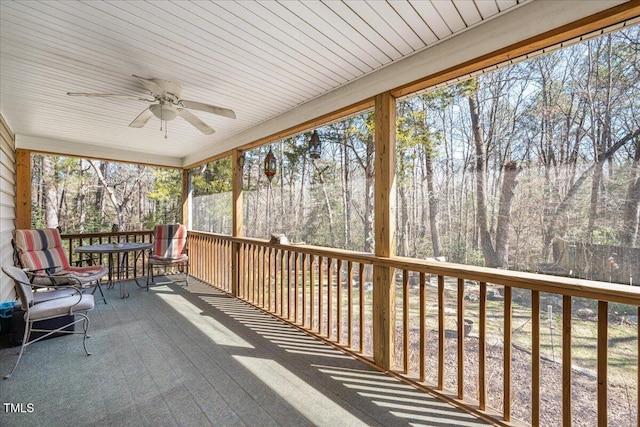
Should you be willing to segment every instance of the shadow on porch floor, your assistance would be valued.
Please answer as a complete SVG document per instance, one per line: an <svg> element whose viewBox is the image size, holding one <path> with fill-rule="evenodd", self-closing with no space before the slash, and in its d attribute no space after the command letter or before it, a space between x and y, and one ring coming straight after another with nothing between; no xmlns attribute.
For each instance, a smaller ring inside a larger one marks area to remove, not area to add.
<svg viewBox="0 0 640 427"><path fill-rule="evenodd" d="M118 288L107 291L108 304L98 303L91 313L90 357L84 354L80 336L66 336L40 342L28 347L15 374L9 380L0 380L0 424L8 426L66 426L70 425L157 426L348 426L358 425L381 426L419 425L440 426L473 426L486 424L455 408L377 371L280 321L193 279L188 288L175 284L155 286L148 292L130 284L130 299L120 299ZM0 352L0 374L10 372L17 348L2 348Z"/></svg>

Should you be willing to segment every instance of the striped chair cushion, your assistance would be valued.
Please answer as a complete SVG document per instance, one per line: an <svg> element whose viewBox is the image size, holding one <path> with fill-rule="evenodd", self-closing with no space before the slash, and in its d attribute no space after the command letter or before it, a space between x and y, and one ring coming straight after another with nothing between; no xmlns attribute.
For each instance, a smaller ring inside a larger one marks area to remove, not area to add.
<svg viewBox="0 0 640 427"><path fill-rule="evenodd" d="M164 260L181 259L186 245L187 229L185 225L179 224L172 224L168 225L164 225L156 226L154 230L154 248L153 257L159 260L166 259Z"/></svg>
<svg viewBox="0 0 640 427"><path fill-rule="evenodd" d="M38 285L65 284L75 281L85 284L100 280L108 271L107 267L99 265L81 267L71 266L66 255L59 232L56 228L46 229L26 229L14 231L14 244L22 267L31 270L40 275L49 275L49 277L37 277L32 279L33 283Z"/></svg>
<svg viewBox="0 0 640 427"><path fill-rule="evenodd" d="M14 235L15 246L20 260L24 268L32 270L41 270L56 267L56 271L69 269L70 265L62 245L62 241L58 230L54 228L48 228L46 229L31 229L15 230Z"/></svg>

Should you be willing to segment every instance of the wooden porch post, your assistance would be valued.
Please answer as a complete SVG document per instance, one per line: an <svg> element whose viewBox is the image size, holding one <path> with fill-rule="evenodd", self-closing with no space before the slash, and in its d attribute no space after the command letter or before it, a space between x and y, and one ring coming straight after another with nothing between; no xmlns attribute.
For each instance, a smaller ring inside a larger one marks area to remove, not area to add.
<svg viewBox="0 0 640 427"><path fill-rule="evenodd" d="M192 227L192 191L190 177L190 169L182 169L182 223L186 225L189 231Z"/></svg>
<svg viewBox="0 0 640 427"><path fill-rule="evenodd" d="M31 151L22 149L16 149L16 218L15 223L16 229L31 229L31 205Z"/></svg>
<svg viewBox="0 0 640 427"><path fill-rule="evenodd" d="M238 149L234 149L232 153L232 197L233 201L232 208L232 233L233 237L243 237L243 179L244 153ZM232 247L232 296L239 297L240 277L242 273L240 270L240 258L241 254L240 247L240 243L233 242Z"/></svg>
<svg viewBox="0 0 640 427"><path fill-rule="evenodd" d="M375 101L375 197L374 201L375 255L382 257L390 257L396 254L395 191L395 165L396 103L395 98L387 92L376 96ZM374 362L383 369L393 369L395 357L395 289L394 269L389 267L374 266L373 285L373 340Z"/></svg>

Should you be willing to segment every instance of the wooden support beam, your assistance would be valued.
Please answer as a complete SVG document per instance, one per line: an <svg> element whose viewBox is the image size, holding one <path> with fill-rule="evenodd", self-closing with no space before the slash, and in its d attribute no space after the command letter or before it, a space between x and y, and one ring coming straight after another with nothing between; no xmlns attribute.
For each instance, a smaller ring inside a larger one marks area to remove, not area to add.
<svg viewBox="0 0 640 427"><path fill-rule="evenodd" d="M235 148L232 152L232 235L235 237L243 237L243 176L244 154ZM232 280L231 293L236 298L239 294L240 274L242 274L239 267L240 247L240 243L234 242L232 245Z"/></svg>
<svg viewBox="0 0 640 427"><path fill-rule="evenodd" d="M375 234L375 255L382 257L390 257L395 255L396 247L395 206L395 164L396 102L389 92L375 96L375 162L374 166L375 174L374 224ZM395 287L394 268L385 266L375 265L373 280L373 347L374 363L385 370L392 369L395 358Z"/></svg>
<svg viewBox="0 0 640 427"><path fill-rule="evenodd" d="M31 152L30 150L17 149L16 152L16 229L31 229Z"/></svg>
<svg viewBox="0 0 640 427"><path fill-rule="evenodd" d="M188 230L190 230L192 226L192 212L191 207L192 205L191 192L190 169L182 169L182 180L181 182L182 186L181 190L182 200L182 223L186 225Z"/></svg>

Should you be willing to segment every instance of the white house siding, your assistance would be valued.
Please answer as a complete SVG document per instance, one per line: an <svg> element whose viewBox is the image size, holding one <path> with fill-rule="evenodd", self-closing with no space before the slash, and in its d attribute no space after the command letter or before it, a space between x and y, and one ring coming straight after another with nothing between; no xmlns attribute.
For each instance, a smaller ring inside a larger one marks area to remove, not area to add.
<svg viewBox="0 0 640 427"><path fill-rule="evenodd" d="M0 114L0 225L0 265L4 266L13 264L11 238L12 240L12 232L15 227L15 197L16 193L15 152L15 137ZM15 295L13 285L4 273L0 273L0 302L4 301L15 300Z"/></svg>

